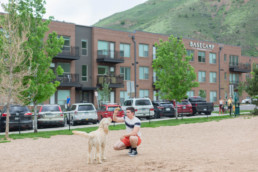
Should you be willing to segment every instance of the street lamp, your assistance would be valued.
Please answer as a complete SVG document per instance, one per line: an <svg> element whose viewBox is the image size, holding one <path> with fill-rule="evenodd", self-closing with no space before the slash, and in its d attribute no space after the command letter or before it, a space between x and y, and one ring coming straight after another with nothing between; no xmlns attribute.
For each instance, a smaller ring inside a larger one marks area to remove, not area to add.
<svg viewBox="0 0 258 172"><path fill-rule="evenodd" d="M220 77L220 56L222 48L223 47L219 47L219 58L218 59L219 63L218 61L219 65L219 99L221 99L221 95L220 90L221 90Z"/></svg>

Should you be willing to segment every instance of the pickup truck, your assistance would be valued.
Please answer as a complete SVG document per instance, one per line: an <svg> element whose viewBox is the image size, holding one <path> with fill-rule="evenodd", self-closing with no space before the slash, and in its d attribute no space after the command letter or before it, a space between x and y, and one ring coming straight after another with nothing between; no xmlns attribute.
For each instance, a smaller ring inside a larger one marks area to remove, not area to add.
<svg viewBox="0 0 258 172"><path fill-rule="evenodd" d="M197 113L199 114L204 113L209 116L214 109L214 104L210 102L206 102L206 100L198 96L193 96L195 97L189 97L188 99L189 101L192 105L193 115Z"/></svg>

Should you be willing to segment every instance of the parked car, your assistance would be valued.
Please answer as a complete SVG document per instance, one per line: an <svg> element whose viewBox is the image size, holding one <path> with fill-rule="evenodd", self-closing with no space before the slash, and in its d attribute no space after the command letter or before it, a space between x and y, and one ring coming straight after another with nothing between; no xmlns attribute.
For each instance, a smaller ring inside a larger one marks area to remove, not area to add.
<svg viewBox="0 0 258 172"><path fill-rule="evenodd" d="M126 108L129 107L134 107L135 109L135 116L141 118L145 118L149 119L150 118L154 118L154 107L150 99L148 98L131 98L126 100L125 100L123 105L122 108L123 111L126 111Z"/></svg>
<svg viewBox="0 0 258 172"><path fill-rule="evenodd" d="M70 121L69 119L69 115L67 119L70 124L71 125L75 125L77 123L86 123L91 122L95 124L98 122L98 117L97 112L93 104L91 103L76 103L78 104L73 104L68 112L70 113Z"/></svg>
<svg viewBox="0 0 258 172"><path fill-rule="evenodd" d="M179 116L186 115L191 115L193 114L192 105L188 100L182 100L181 102L177 102L177 106L178 114Z"/></svg>
<svg viewBox="0 0 258 172"><path fill-rule="evenodd" d="M154 111L155 114L154 115L155 118L159 118L163 116L172 117L176 116L175 115L175 109L174 105L170 102L158 101L153 101Z"/></svg>
<svg viewBox="0 0 258 172"><path fill-rule="evenodd" d="M120 105L116 104L105 104L101 105L97 112L98 116L98 118L99 122L102 118L106 118L110 117L113 121L113 114L115 109L119 107L120 109L120 110L117 115L117 117L124 117L124 112L121 107Z"/></svg>
<svg viewBox="0 0 258 172"><path fill-rule="evenodd" d="M67 121L67 120L61 109L60 105L54 104L50 104L48 105L43 105L41 106L39 111L38 116L37 123L38 121L38 127L40 127L48 125L54 125L65 126Z"/></svg>
<svg viewBox="0 0 258 172"><path fill-rule="evenodd" d="M199 96L192 96L194 97L189 97L188 99L190 102L192 106L193 114L194 116L197 112L199 114L204 113L209 116L214 109L214 104L211 102L206 102L206 100Z"/></svg>
<svg viewBox="0 0 258 172"><path fill-rule="evenodd" d="M247 97L246 99L243 99L241 103L246 104L251 104L252 102L251 98Z"/></svg>
<svg viewBox="0 0 258 172"><path fill-rule="evenodd" d="M14 129L18 129L20 124L20 128L22 129L26 128L27 129L32 129L32 114L28 107L27 106L15 105L11 105L10 108L9 126L10 130ZM0 113L0 129L1 131L5 131L6 125L7 107L5 105L3 109Z"/></svg>

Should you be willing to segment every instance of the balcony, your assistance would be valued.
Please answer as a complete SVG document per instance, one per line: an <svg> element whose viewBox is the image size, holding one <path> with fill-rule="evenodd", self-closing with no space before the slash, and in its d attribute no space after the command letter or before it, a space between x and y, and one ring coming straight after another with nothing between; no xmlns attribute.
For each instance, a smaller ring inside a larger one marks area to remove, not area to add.
<svg viewBox="0 0 258 172"><path fill-rule="evenodd" d="M230 83L229 81L230 85L234 85L234 89L238 87L240 83L240 81L230 81Z"/></svg>
<svg viewBox="0 0 258 172"><path fill-rule="evenodd" d="M247 63L230 63L229 66L229 70L232 72L236 72L247 73L251 72L251 64Z"/></svg>
<svg viewBox="0 0 258 172"><path fill-rule="evenodd" d="M98 75L97 78L97 85L101 87L103 87L101 86L105 83L109 83L109 87L112 88L123 88L124 86L124 78L121 74L121 77L120 75L118 76L102 75Z"/></svg>
<svg viewBox="0 0 258 172"><path fill-rule="evenodd" d="M108 63L113 63L117 64L118 63L122 63L124 62L123 51L119 51L118 53L118 51L102 50L97 50L97 62Z"/></svg>
<svg viewBox="0 0 258 172"><path fill-rule="evenodd" d="M79 47L63 47L62 52L55 56L54 58L57 59L61 59L72 60L76 60L80 59Z"/></svg>
<svg viewBox="0 0 258 172"><path fill-rule="evenodd" d="M69 87L81 87L81 85L79 81L79 74L64 74L61 76L57 76L57 81L61 82L60 83L60 85L58 86Z"/></svg>

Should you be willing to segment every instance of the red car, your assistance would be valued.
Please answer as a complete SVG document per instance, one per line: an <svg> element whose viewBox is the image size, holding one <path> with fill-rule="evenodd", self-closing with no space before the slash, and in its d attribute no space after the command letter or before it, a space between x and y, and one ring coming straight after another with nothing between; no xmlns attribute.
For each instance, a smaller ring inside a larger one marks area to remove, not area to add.
<svg viewBox="0 0 258 172"><path fill-rule="evenodd" d="M114 109L119 107L120 109L120 110L117 115L117 117L124 117L124 111L122 110L120 105L116 104L104 104L103 106L102 104L97 112L98 116L98 120L101 120L102 118L106 118L110 117L113 121L113 117Z"/></svg>
<svg viewBox="0 0 258 172"><path fill-rule="evenodd" d="M192 115L193 111L192 112L192 107L191 103L187 100L182 100L181 102L177 102L177 106L178 114L181 115Z"/></svg>

